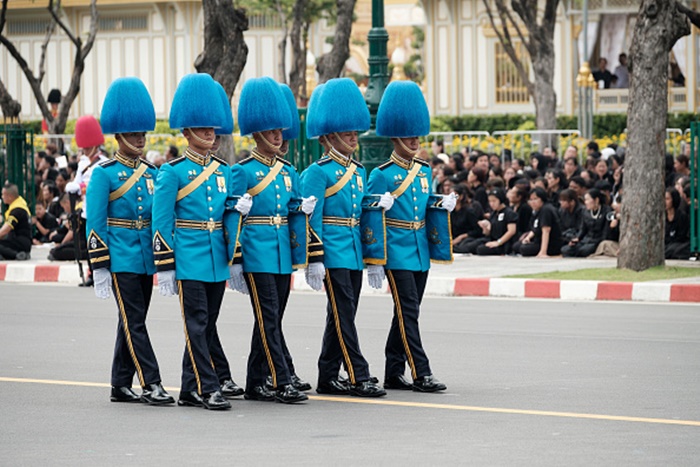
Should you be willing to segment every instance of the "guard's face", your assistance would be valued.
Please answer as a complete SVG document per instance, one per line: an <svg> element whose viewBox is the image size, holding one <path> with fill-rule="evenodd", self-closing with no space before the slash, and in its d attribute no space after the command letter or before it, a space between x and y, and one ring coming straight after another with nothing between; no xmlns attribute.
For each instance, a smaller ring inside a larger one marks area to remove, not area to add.
<svg viewBox="0 0 700 467"><path fill-rule="evenodd" d="M283 156L287 154L289 149L289 141L285 140L281 143L283 144L280 146L279 154Z"/></svg>
<svg viewBox="0 0 700 467"><path fill-rule="evenodd" d="M337 133L330 135L331 142L336 150L347 156L351 154L357 148L358 142L358 135L357 131L353 131L349 132L345 132ZM345 143L344 145L339 144L339 140Z"/></svg>
<svg viewBox="0 0 700 467"><path fill-rule="evenodd" d="M124 133L120 134L119 143L119 147L121 152L127 155L134 156L140 156L143 152L146 140L145 138L146 132L133 132L131 133ZM123 144L125 140L127 144Z"/></svg>
<svg viewBox="0 0 700 467"><path fill-rule="evenodd" d="M392 142L394 143L394 149L397 154L402 157L406 159L411 159L416 152L420 149L420 142L418 137L411 137L409 138L392 138Z"/></svg>
<svg viewBox="0 0 700 467"><path fill-rule="evenodd" d="M214 143L215 137L214 128L188 128L183 130L183 134L187 140L190 147L195 151L201 154L207 153L211 148Z"/></svg>
<svg viewBox="0 0 700 467"><path fill-rule="evenodd" d="M279 129L275 129L273 130L269 130L261 132L265 139L273 145L279 147L283 143L282 136L282 131Z"/></svg>

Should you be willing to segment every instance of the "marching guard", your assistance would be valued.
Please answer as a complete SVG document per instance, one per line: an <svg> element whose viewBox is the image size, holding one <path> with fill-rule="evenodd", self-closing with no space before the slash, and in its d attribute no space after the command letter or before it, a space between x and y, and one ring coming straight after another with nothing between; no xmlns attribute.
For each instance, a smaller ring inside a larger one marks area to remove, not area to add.
<svg viewBox="0 0 700 467"><path fill-rule="evenodd" d="M361 93L355 83L346 77L327 81L318 100L312 137L325 136L330 147L328 154L307 168L302 175L302 192L305 197L314 197L318 200L310 220L311 236L309 265L306 271L306 280L314 290L320 290L324 284L328 300L326 325L318 364L319 370L317 392L324 394L347 394L363 397L382 397L387 393L371 379L368 364L361 352L355 322L361 288L364 263L359 227L363 198L366 193L366 175L364 167L352 157L358 143L358 133L370 128L370 115ZM348 385L338 378L341 361L345 363L349 378ZM384 194L379 202L383 208L389 208L394 199Z"/></svg>
<svg viewBox="0 0 700 467"><path fill-rule="evenodd" d="M112 83L107 92L101 114L102 127L106 133L114 133L119 147L114 159L105 161L94 167L87 190L87 210L88 251L93 270L95 293L98 298L107 299L113 291L118 307L119 319L112 368L111 385L111 402L144 402L151 405L174 404L174 400L162 387L158 364L153 350L145 323L153 288L154 265L151 241L151 214L156 168L140 158L143 153L146 132L155 129L155 113L151 98L144 84L138 78L119 78ZM103 139L98 123L94 119L81 121L81 146L96 148ZM144 392L139 396L131 388L135 373Z"/></svg>
<svg viewBox="0 0 700 467"><path fill-rule="evenodd" d="M171 105L170 128L181 129L189 144L183 155L162 166L157 177L153 211L153 248L160 292L166 296L178 294L184 324L185 344L183 359L181 389L177 405L201 407L212 410L230 409L231 403L222 395L219 379L211 359L210 342L222 302L227 280L230 276L229 261L229 242L236 243L237 216L225 216L228 193L230 170L226 162L210 154L215 138L215 131L226 119L224 107L215 82L209 74L189 74L181 79Z"/></svg>
<svg viewBox="0 0 700 467"><path fill-rule="evenodd" d="M289 297L293 264L289 223L290 209L294 203L306 213L313 212L315 199L303 199L299 207L299 182L295 168L287 161L277 156L283 143L282 130L292 127L291 112L280 86L270 77L247 79L242 89L238 109L238 121L242 135L252 134L256 144L251 156L232 167L232 195L252 197L252 204L242 224L240 239L240 254L236 254L232 275L232 287L244 293L249 293L255 318L244 398L252 400L294 403L307 400L308 396L298 389L303 383L288 365L291 360L282 336L281 320ZM273 392L266 389L266 378L270 374Z"/></svg>
<svg viewBox="0 0 700 467"><path fill-rule="evenodd" d="M368 191L373 194L390 193L395 200L392 206L386 207L386 265L372 264L368 266L368 279L372 288L381 288L386 273L394 303L394 313L385 349L386 358L384 388L425 392L445 391L446 386L433 377L428 358L422 346L418 319L431 259L446 262L451 261L451 244L448 213L454 209L456 200L453 194L440 198L431 196L431 170L429 164L415 157L420 147L419 137L429 133L430 122L428 109L421 91L414 82L398 81L390 84L385 91L377 114L377 135L391 138L394 149L388 161L373 170L369 179ZM407 381L404 376L406 361L411 369L412 382Z"/></svg>

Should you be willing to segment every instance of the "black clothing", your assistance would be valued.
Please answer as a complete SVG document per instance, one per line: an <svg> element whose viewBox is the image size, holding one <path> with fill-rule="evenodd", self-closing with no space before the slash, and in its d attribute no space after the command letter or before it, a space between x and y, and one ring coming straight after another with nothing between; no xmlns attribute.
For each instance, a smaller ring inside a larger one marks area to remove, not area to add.
<svg viewBox="0 0 700 467"><path fill-rule="evenodd" d="M586 257L594 253L599 243L605 239L606 229L608 222L606 218L607 214L612 210L608 205L602 205L595 214L588 210L584 210L581 228L577 234L578 242L574 245L565 245L561 251L562 255L572 257Z"/></svg>
<svg viewBox="0 0 700 467"><path fill-rule="evenodd" d="M494 211L491 215L490 221L491 227L489 237L482 244L477 246L475 252L479 255L497 255L504 254L508 252L512 243L516 240L515 235L507 242L502 245L492 248L488 247L484 244L490 241L496 241L505 235L508 229L508 225L517 223L518 216L510 207L506 207L499 211Z"/></svg>
<svg viewBox="0 0 700 467"><path fill-rule="evenodd" d="M40 231L37 229L33 237L35 239L43 243L50 243L49 235L58 228L58 222L55 216L48 212L46 212L42 218L37 218L37 222L43 227L49 231L46 235L42 235Z"/></svg>
<svg viewBox="0 0 700 467"><path fill-rule="evenodd" d="M407 361L414 380L432 374L427 356L423 348L420 334L419 323L420 306L424 293L428 275L428 271L387 270L386 273L394 302L394 312L385 350L386 361L385 368L385 379L403 375Z"/></svg>
<svg viewBox="0 0 700 467"><path fill-rule="evenodd" d="M559 209L560 224L562 232L562 243L566 244L576 237L581 229L584 209L580 203L577 203L574 208L573 212L570 212L562 208Z"/></svg>
<svg viewBox="0 0 700 467"><path fill-rule="evenodd" d="M249 292L254 314L255 322L251 344L251 350L248 359L246 389L250 391L256 386L263 386L268 375L271 375L273 388L276 389L291 384L291 375L288 367L283 344L281 328L281 315L286 305L290 290L291 280L291 275L287 274L255 273L245 273L245 279Z"/></svg>
<svg viewBox="0 0 700 467"><path fill-rule="evenodd" d="M474 201L478 201L479 203L485 211L489 210L488 196L484 185L480 185L473 189L474 195Z"/></svg>
<svg viewBox="0 0 700 467"><path fill-rule="evenodd" d="M666 216L665 229L665 259L688 259L690 255L690 239L689 235L690 231L690 225L688 215L684 212L677 209L674 214L674 219L670 222Z"/></svg>
<svg viewBox="0 0 700 467"><path fill-rule="evenodd" d="M52 215L57 219L59 219L64 212L63 208L62 208L58 199L58 197L56 197L49 203L46 209L46 211Z"/></svg>
<svg viewBox="0 0 700 467"><path fill-rule="evenodd" d="M196 392L200 395L209 394L220 390L220 383L213 365L209 348L218 316L225 289L226 282L205 282L189 280L179 280L178 284L180 300L185 332L186 344L182 363L183 367L181 385L181 393Z"/></svg>
<svg viewBox="0 0 700 467"><path fill-rule="evenodd" d="M9 214L7 221L12 228L8 234L4 238L0 240L0 256L8 260L14 260L18 252L24 252L28 253L31 251L32 241L30 218L26 210L22 208L14 208Z"/></svg>
<svg viewBox="0 0 700 467"><path fill-rule="evenodd" d="M453 238L465 233L468 235L468 238L477 238L483 235L482 229L478 224L479 220L483 219L483 212L480 205L475 204L471 206L466 206L459 210L454 210L450 213L451 221L451 230Z"/></svg>
<svg viewBox="0 0 700 467"><path fill-rule="evenodd" d="M555 256L560 254L561 246L561 229L557 210L549 203L545 203L539 211L533 213L530 224L530 229L535 235L528 244L523 244L519 241L513 245L513 250L523 256L536 256L540 251L542 239L542 231L543 227L550 227L547 255Z"/></svg>
<svg viewBox="0 0 700 467"><path fill-rule="evenodd" d="M141 387L161 382L158 364L151 343L145 323L153 289L153 275L126 273L113 273L112 278L112 288L118 307L119 318L112 367L111 385L115 387L131 387L134 375L137 375Z"/></svg>
<svg viewBox="0 0 700 467"><path fill-rule="evenodd" d="M527 203L521 203L515 211L518 217L516 225L516 234L515 236L516 240L523 234L529 231L531 216L532 218L532 210Z"/></svg>
<svg viewBox="0 0 700 467"><path fill-rule="evenodd" d="M593 72L593 76L596 82L603 80L604 82L604 88L607 89L611 88L612 79L614 75L607 69L605 70L598 70Z"/></svg>
<svg viewBox="0 0 700 467"><path fill-rule="evenodd" d="M326 276L324 282L326 294L328 299L326 324L323 337L321 353L318 360L319 376L319 383L324 383L338 378L341 362L344 362L349 378L350 384L355 384L369 380L369 365L361 353L359 341L355 324L355 319L362 283L363 271L340 268L331 268L326 270Z"/></svg>

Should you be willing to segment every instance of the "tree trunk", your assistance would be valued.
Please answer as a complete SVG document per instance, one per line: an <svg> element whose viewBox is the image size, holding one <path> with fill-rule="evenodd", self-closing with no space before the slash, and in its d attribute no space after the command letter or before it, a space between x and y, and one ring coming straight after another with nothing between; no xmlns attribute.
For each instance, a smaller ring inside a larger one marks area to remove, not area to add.
<svg viewBox="0 0 700 467"><path fill-rule="evenodd" d="M203 50L196 59L194 65L198 72L209 74L222 85L230 99L233 95L234 91L247 60L248 48L243 37L243 32L248 29L248 20L244 9L236 9L230 0L202 0L204 15L204 46Z"/></svg>
<svg viewBox="0 0 700 467"><path fill-rule="evenodd" d="M282 83L286 83L286 53L287 41L289 34L288 20L286 15L279 0L277 0L276 5L282 28L283 36L278 45L278 81Z"/></svg>
<svg viewBox="0 0 700 467"><path fill-rule="evenodd" d="M5 118L8 119L13 120L18 118L21 112L21 105L18 101L14 100L5 87L3 82L0 79L0 108Z"/></svg>
<svg viewBox="0 0 700 467"><path fill-rule="evenodd" d="M209 74L222 85L229 99L231 99L247 60L248 48L243 37L243 32L248 29L248 20L244 9L237 9L230 0L203 0L204 20L204 48L195 61L194 66L198 72ZM235 150L232 137L223 136L218 152L221 157L232 163L235 159Z"/></svg>
<svg viewBox="0 0 700 467"><path fill-rule="evenodd" d="M536 77L534 84L534 94L533 99L535 104L536 124L538 130L548 130L557 128L556 111L556 94L553 83L554 71L554 54L552 50L552 54L540 54L533 63L533 70Z"/></svg>
<svg viewBox="0 0 700 467"><path fill-rule="evenodd" d="M621 220L620 254L618 258L618 267L639 271L664 264L664 166L666 130L668 103L668 76L669 52L677 40L690 32L686 17L677 10L675 1L661 0L643 0L636 23L630 53L630 83L628 117L628 140L625 163L624 186Z"/></svg>
<svg viewBox="0 0 700 467"><path fill-rule="evenodd" d="M292 62L289 77L289 84L292 91L298 102L301 87L305 80L306 57L304 53L304 48L302 42L302 30L304 22L304 13L306 9L307 0L296 0L292 13L293 17L293 21L290 36L290 43L292 51Z"/></svg>
<svg viewBox="0 0 700 467"><path fill-rule="evenodd" d="M356 0L337 0L337 20L333 46L330 52L319 57L317 64L317 70L319 74L319 83L324 83L330 79L340 77L344 69L345 63L350 56L349 49L349 43L352 26L353 14Z"/></svg>

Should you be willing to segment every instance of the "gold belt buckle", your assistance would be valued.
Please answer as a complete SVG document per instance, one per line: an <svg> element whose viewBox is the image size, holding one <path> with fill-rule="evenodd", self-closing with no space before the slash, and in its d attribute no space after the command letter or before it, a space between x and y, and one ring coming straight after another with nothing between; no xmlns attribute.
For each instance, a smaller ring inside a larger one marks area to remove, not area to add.
<svg viewBox="0 0 700 467"><path fill-rule="evenodd" d="M414 230L418 230L419 228L419 222L415 221L413 221L409 224L411 224L411 229Z"/></svg>
<svg viewBox="0 0 700 467"><path fill-rule="evenodd" d="M134 227L135 229L140 230L143 228L143 220L140 219L138 220L133 221Z"/></svg>
<svg viewBox="0 0 700 467"><path fill-rule="evenodd" d="M280 226L282 223L282 219L280 215L279 214L272 217L271 218L271 225Z"/></svg>
<svg viewBox="0 0 700 467"><path fill-rule="evenodd" d="M350 222L350 226L354 228L355 227L359 224L359 223L358 219L354 218L351 218Z"/></svg>
<svg viewBox="0 0 700 467"><path fill-rule="evenodd" d="M206 230L210 231L210 233L214 231L216 226L216 222L211 220L206 222Z"/></svg>

